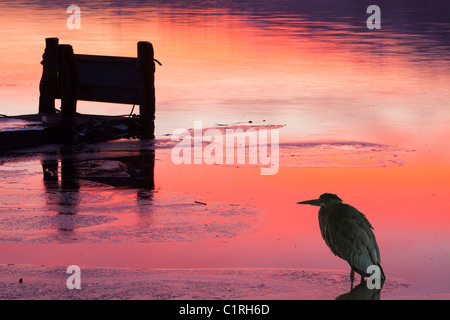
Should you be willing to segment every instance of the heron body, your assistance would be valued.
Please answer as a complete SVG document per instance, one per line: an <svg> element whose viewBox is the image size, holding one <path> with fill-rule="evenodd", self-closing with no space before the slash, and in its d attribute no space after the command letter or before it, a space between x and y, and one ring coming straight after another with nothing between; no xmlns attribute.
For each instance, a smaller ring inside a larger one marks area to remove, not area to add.
<svg viewBox="0 0 450 320"><path fill-rule="evenodd" d="M384 280L385 276L381 265L379 248L376 241L372 226L363 213L362 213L352 206L343 203L337 195L327 193L320 195L319 199L298 202L298 204L307 204L320 206L319 215L319 225L322 237L332 253L348 262L351 268L350 279L353 288L354 272L360 274L362 280L370 275L367 271L368 267L374 265L380 267L381 279Z"/></svg>

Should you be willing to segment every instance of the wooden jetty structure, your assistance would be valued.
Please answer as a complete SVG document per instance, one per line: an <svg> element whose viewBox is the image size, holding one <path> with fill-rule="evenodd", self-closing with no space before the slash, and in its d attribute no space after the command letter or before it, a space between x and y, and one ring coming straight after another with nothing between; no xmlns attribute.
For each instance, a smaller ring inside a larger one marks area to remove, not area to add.
<svg viewBox="0 0 450 320"><path fill-rule="evenodd" d="M40 92L38 114L33 114L16 116L12 118L40 123L40 128L14 131L0 131L0 150L6 150L24 147L35 146L48 143L71 143L103 141L127 137L136 137L148 139L154 139L155 103L155 62L159 63L154 57L154 52L152 44L146 41L137 42L137 57L122 57L76 54L70 44L59 44L59 38L45 38L46 45L42 60L43 70L39 88ZM134 106L139 105L139 115L119 116L91 115L77 113L77 104L79 100L125 104ZM61 110L57 111L55 107L55 99L61 99Z"/></svg>

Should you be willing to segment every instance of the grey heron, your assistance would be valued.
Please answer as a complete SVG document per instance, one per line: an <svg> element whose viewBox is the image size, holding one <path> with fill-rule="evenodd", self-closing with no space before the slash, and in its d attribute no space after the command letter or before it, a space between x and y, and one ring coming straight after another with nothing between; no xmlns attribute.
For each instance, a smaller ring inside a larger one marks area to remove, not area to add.
<svg viewBox="0 0 450 320"><path fill-rule="evenodd" d="M307 204L316 206L320 206L319 215L319 225L322 237L327 245L335 255L347 261L351 268L350 276L351 284L353 288L354 274L356 272L361 275L361 282L366 277L372 276L367 271L368 267L373 265L379 267L380 271L380 280L384 281L386 277L381 266L379 248L374 234L372 230L372 226L363 213L362 213L352 206L345 204L336 194L324 193L317 199L298 202L296 204Z"/></svg>

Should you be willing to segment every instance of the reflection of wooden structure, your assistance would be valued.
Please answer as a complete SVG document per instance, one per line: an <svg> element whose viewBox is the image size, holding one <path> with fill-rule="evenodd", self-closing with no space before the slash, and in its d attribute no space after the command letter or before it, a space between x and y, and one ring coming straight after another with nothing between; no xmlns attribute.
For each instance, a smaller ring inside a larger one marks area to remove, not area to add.
<svg viewBox="0 0 450 320"><path fill-rule="evenodd" d="M74 150L69 146L63 146L54 154L47 154L43 155L42 163L44 184L48 198L47 204L57 215L54 220L58 230L66 232L78 229L78 222L84 217L77 215L87 203L83 195L91 188L96 192L100 185L87 185L82 181L89 181L119 188L136 189L136 198L138 206L145 212L149 210L148 205L153 200L154 180L155 150L143 146L138 150L123 150L110 156L100 149L93 153L89 152L81 154Z"/></svg>
<svg viewBox="0 0 450 320"><path fill-rule="evenodd" d="M60 192L69 191L76 191L80 189L79 180L87 180L104 184L116 187L123 187L140 189L149 191L154 189L154 181L155 149L146 150L142 149L134 156L127 155L108 157L95 156L83 158L79 158L75 155L70 153L66 150L61 152L60 157L49 157L42 161L43 175L44 182L56 182L60 181L57 185L49 184L48 187L56 187ZM112 169L107 164L111 162L119 163L123 166ZM102 163L106 163L106 168L102 168Z"/></svg>
<svg viewBox="0 0 450 320"><path fill-rule="evenodd" d="M155 93L154 80L155 64L154 53L152 44L148 42L137 42L137 58L74 54L72 46L67 44L59 44L58 38L47 38L45 51L43 57L43 71L40 85L39 114L55 114L55 99L61 99L61 114L63 122L68 125L75 120L77 100L130 104L134 105L139 104L139 120L143 133L150 137L154 137Z"/></svg>
<svg viewBox="0 0 450 320"><path fill-rule="evenodd" d="M59 205L58 212L62 214L75 214L79 205L80 199L79 194L83 189L82 180L95 182L119 188L131 188L136 189L138 202L142 200L146 201L151 200L155 186L154 179L155 155L155 150L143 146L138 150L134 151L130 150L124 150L109 156L100 149L96 152L92 153L88 152L81 155L70 147L65 146L61 146L57 153L43 155L42 164L44 185L47 191L53 193L57 192Z"/></svg>

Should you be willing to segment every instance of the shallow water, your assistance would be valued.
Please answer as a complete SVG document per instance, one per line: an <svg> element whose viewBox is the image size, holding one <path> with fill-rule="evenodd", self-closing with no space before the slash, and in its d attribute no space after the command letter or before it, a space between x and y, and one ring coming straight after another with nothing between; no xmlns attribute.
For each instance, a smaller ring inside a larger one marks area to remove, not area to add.
<svg viewBox="0 0 450 320"><path fill-rule="evenodd" d="M155 146L132 140L80 147L70 151L54 146L5 155L0 159L1 199L0 213L0 263L149 268L301 268L347 270L347 264L331 254L320 237L316 208L297 206L295 202L315 198L326 191L334 193L366 214L374 227L381 252L383 267L389 278L400 279L409 285L381 296L386 298L448 294L450 286L449 229L449 122L450 118L449 39L448 4L439 0L432 5L416 3L401 6L382 1L382 30L367 30L365 6L349 1L340 6L327 1L318 7L311 1L245 2L226 1L222 4L190 4L186 1L145 3L137 0L126 5L113 1L93 5L81 0L82 24L81 30L67 30L65 4L18 1L0 3L2 39L0 43L0 114L12 115L37 112L44 37L60 37L60 43L71 43L76 53L136 56L136 41L147 40L153 42L156 58L164 64L156 70L157 105ZM204 128L216 125L235 126L250 122L260 128L277 127L280 133L280 168L276 175L262 176L258 165L174 165L169 154L174 146L166 135L179 128L192 129L195 121L202 121ZM133 106L78 102L78 111L86 113L128 114Z"/></svg>

